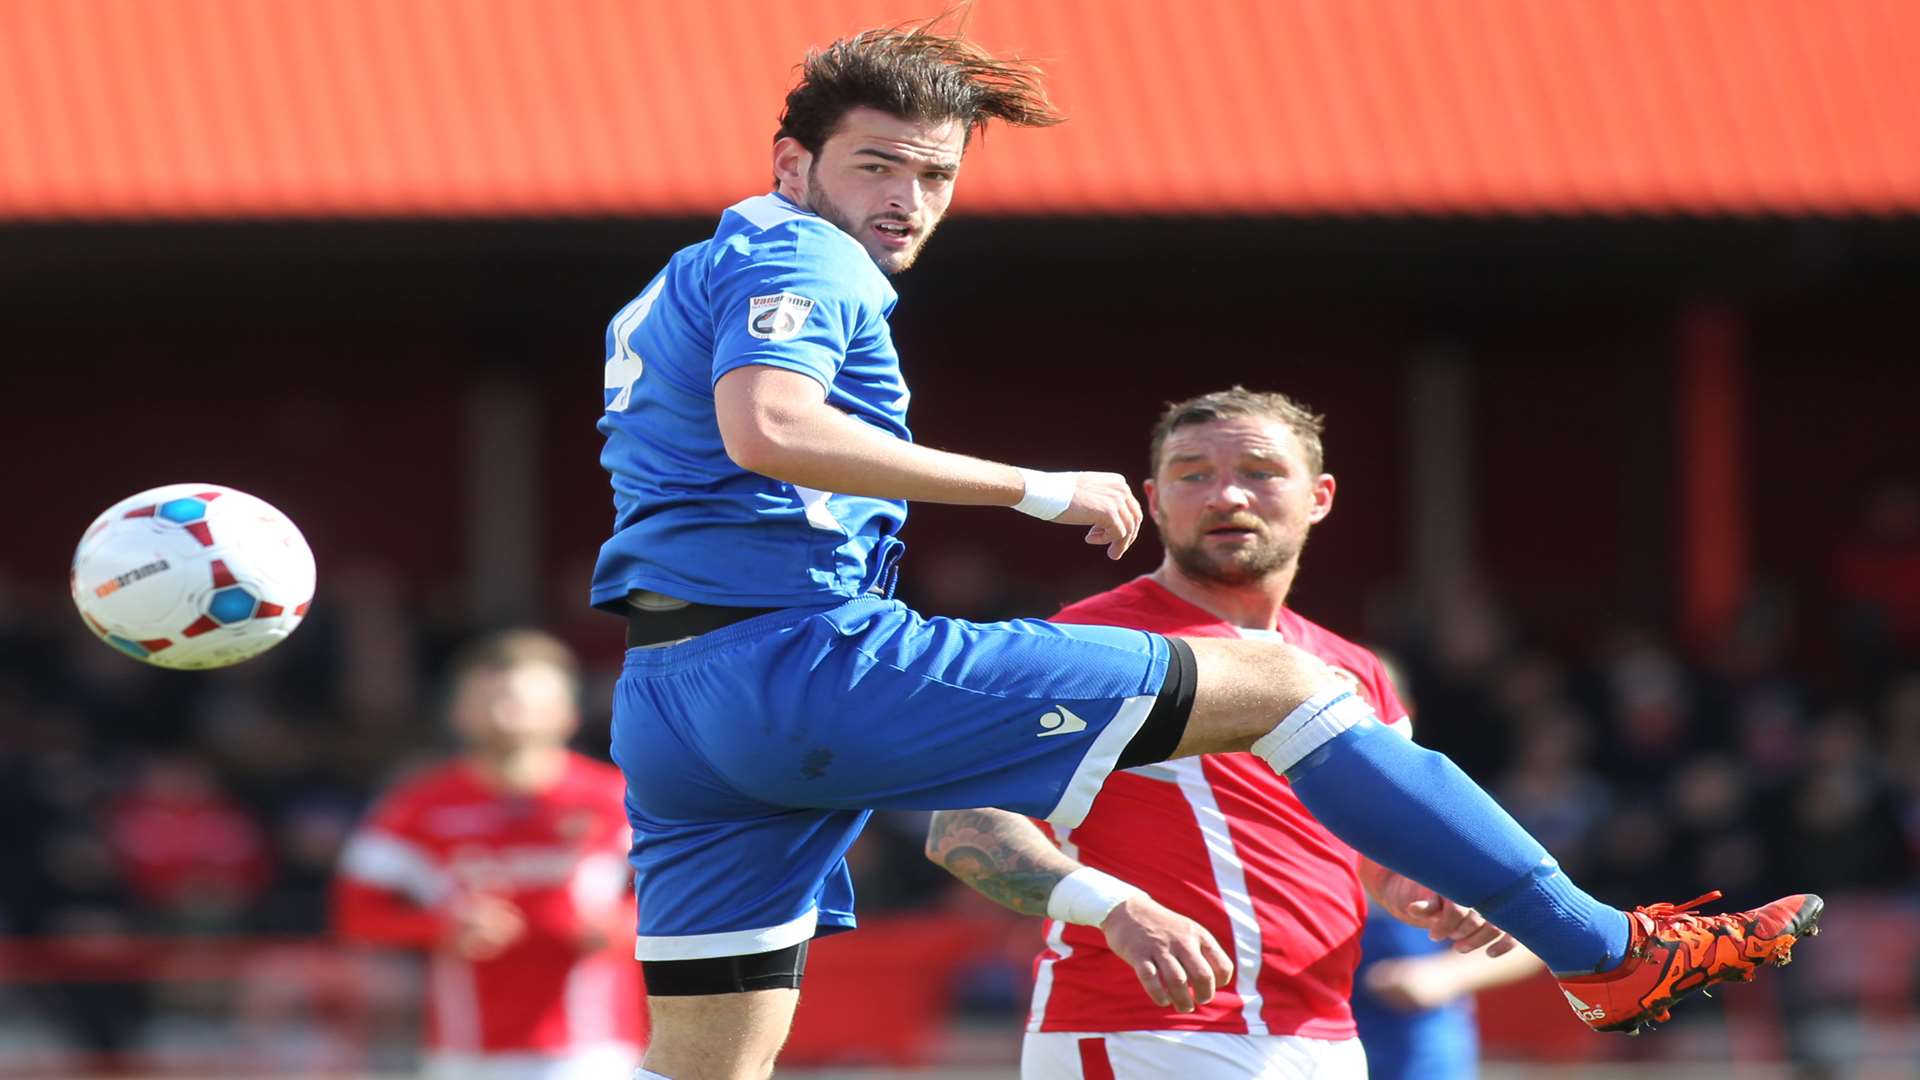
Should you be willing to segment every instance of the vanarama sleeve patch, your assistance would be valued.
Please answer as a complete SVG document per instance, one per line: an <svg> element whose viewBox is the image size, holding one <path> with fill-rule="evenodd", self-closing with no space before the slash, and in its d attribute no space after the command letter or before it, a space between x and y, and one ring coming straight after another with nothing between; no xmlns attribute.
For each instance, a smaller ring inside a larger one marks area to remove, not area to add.
<svg viewBox="0 0 1920 1080"><path fill-rule="evenodd" d="M815 306L815 300L792 293L783 292L769 295L751 297L748 302L748 332L754 338L772 341L781 341L793 338L798 334Z"/></svg>

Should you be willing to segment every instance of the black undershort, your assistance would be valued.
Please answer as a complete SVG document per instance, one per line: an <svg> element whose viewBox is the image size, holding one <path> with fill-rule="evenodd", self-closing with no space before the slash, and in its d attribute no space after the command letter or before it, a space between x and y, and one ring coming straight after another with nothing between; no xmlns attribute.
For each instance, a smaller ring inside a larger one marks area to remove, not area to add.
<svg viewBox="0 0 1920 1080"><path fill-rule="evenodd" d="M661 997L707 995L799 987L805 967L809 942L804 941L788 948L749 955L667 961L642 961L643 977L648 995Z"/></svg>
<svg viewBox="0 0 1920 1080"><path fill-rule="evenodd" d="M1115 769L1125 769L1166 760L1173 754L1186 730L1193 707L1197 678L1197 667L1191 647L1180 638L1167 638L1170 653L1166 677L1149 714L1118 758Z"/></svg>

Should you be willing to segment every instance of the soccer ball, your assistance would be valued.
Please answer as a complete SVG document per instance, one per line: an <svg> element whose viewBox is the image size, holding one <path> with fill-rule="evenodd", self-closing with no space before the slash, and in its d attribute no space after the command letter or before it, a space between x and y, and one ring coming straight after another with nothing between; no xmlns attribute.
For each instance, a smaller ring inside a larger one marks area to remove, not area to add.
<svg viewBox="0 0 1920 1080"><path fill-rule="evenodd" d="M100 515L84 533L74 554L70 577L70 593L86 624L105 642L129 656L164 668L195 669L228 666L262 653L288 636L307 614L316 586L314 557L302 534L286 516L257 497L214 484L184 483L153 488L119 502Z"/></svg>

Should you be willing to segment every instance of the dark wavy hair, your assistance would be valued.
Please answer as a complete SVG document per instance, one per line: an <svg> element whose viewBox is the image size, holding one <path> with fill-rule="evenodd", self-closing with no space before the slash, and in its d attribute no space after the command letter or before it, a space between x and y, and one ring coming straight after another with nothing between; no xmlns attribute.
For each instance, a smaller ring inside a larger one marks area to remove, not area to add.
<svg viewBox="0 0 1920 1080"><path fill-rule="evenodd" d="M961 35L957 27L949 32L943 28L965 9L956 9L924 22L868 30L810 51L800 67L800 82L788 93L775 138L791 137L816 156L852 108L867 107L913 122L961 121L969 139L993 120L1021 126L1050 126L1065 119L1048 101L1038 68L1023 58L998 59Z"/></svg>

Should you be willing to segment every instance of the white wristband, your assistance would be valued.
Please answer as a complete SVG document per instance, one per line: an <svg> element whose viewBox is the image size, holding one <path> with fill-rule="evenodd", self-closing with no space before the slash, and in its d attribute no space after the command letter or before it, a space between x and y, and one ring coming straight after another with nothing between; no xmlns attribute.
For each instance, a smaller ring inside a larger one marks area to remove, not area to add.
<svg viewBox="0 0 1920 1080"><path fill-rule="evenodd" d="M1047 915L1058 921L1098 927L1113 909L1127 899L1146 895L1143 890L1093 868L1083 867L1072 872L1057 883L1048 898Z"/></svg>
<svg viewBox="0 0 1920 1080"><path fill-rule="evenodd" d="M1046 472L1016 467L1024 480L1024 495L1012 508L1031 516L1050 521L1058 518L1070 507L1077 485L1078 472Z"/></svg>

